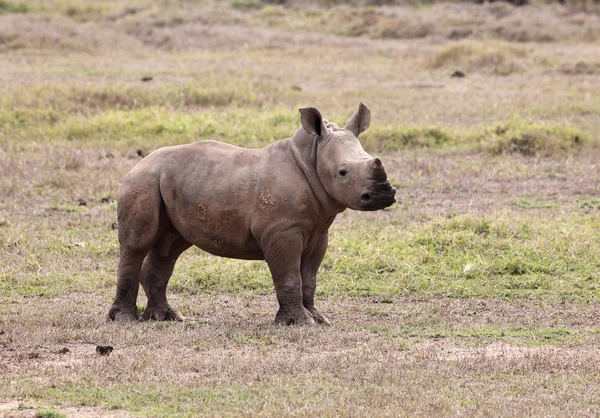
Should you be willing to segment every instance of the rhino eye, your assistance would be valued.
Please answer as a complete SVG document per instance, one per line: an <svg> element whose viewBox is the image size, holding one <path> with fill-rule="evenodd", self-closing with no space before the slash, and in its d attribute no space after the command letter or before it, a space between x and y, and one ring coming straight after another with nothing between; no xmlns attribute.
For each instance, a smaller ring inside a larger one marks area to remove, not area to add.
<svg viewBox="0 0 600 418"><path fill-rule="evenodd" d="M346 176L347 172L347 170L343 169L342 168L339 172L340 175L342 176Z"/></svg>

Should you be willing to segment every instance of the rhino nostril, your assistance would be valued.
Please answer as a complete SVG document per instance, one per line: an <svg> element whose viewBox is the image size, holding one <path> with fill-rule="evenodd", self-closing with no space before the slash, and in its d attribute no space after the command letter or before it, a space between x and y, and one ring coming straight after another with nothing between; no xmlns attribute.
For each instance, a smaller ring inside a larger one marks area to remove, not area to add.
<svg viewBox="0 0 600 418"><path fill-rule="evenodd" d="M364 202L369 202L371 199L371 195L369 193L365 193L361 195L361 200Z"/></svg>

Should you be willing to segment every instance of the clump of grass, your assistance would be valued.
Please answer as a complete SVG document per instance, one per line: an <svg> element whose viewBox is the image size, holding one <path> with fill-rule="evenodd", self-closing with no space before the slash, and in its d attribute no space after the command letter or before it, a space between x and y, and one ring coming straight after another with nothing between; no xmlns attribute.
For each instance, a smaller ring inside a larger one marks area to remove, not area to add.
<svg viewBox="0 0 600 418"><path fill-rule="evenodd" d="M427 66L434 69L445 68L453 69L460 68L467 71L492 73L499 75L507 75L524 69L524 59L528 57L529 53L525 49L499 43L483 44L468 42L459 42L461 43L451 44L444 47L438 51L425 62Z"/></svg>
<svg viewBox="0 0 600 418"><path fill-rule="evenodd" d="M561 152L579 148L590 142L586 134L578 129L567 125L547 124L517 120L513 120L507 123L499 124L491 128L486 128L482 138L482 147L494 154L521 154L527 156L549 156Z"/></svg>
<svg viewBox="0 0 600 418"><path fill-rule="evenodd" d="M339 22L339 24L332 25L336 34L355 37L368 34L370 29L376 26L378 18L377 11L371 7L367 9L342 9L332 10L323 16L322 21L323 24L334 22Z"/></svg>
<svg viewBox="0 0 600 418"><path fill-rule="evenodd" d="M43 411L38 411L35 416L37 418L66 418L66 414L52 410L41 410Z"/></svg>
<svg viewBox="0 0 600 418"><path fill-rule="evenodd" d="M332 33L343 36L354 37L365 36L376 39L413 39L426 37L433 32L432 24L420 18L415 18L414 14L401 17L386 14L377 8L378 4L369 5L364 4L356 7L335 6L326 10L310 8L306 9L300 8L289 8L273 5L263 7L256 15L256 22L262 25L273 26L289 29L309 30L319 32Z"/></svg>
<svg viewBox="0 0 600 418"><path fill-rule="evenodd" d="M588 199L578 202L577 206L585 211L590 211L599 210L600 212L600 198L590 198L592 199Z"/></svg>
<svg viewBox="0 0 600 418"><path fill-rule="evenodd" d="M589 62L579 61L575 64L564 64L559 68L559 72L566 74L573 75L593 75L600 74L600 62Z"/></svg>
<svg viewBox="0 0 600 418"><path fill-rule="evenodd" d="M110 15L116 13L119 2L113 2L104 0L104 1L87 2L71 1L58 2L58 11L72 19L77 21L84 22L96 20Z"/></svg>
<svg viewBox="0 0 600 418"><path fill-rule="evenodd" d="M376 26L370 30L370 35L372 38L391 39L415 39L427 37L432 33L433 29L432 25L417 19L395 19L384 17L378 19Z"/></svg>
<svg viewBox="0 0 600 418"><path fill-rule="evenodd" d="M367 131L364 136L364 141L367 148L379 151L389 151L408 148L435 148L450 145L455 145L458 141L457 135L449 130L440 127L432 126L417 127L413 126L394 125L381 128L375 128L371 131Z"/></svg>
<svg viewBox="0 0 600 418"><path fill-rule="evenodd" d="M325 27L331 27L336 34L355 37L365 35L371 38L378 39L416 39L425 37L429 35L433 32L433 28L431 24L422 20L416 15L400 17L386 14L374 7L352 8L341 8L337 7L324 14L321 20Z"/></svg>
<svg viewBox="0 0 600 418"><path fill-rule="evenodd" d="M524 209L548 209L555 208L559 207L559 204L553 202L535 201L531 201L527 199L523 198L518 198L512 203L517 207Z"/></svg>
<svg viewBox="0 0 600 418"><path fill-rule="evenodd" d="M26 13L30 11L30 9L26 4L20 3L16 3L10 2L6 0L0 0L0 14L5 12L12 13Z"/></svg>
<svg viewBox="0 0 600 418"><path fill-rule="evenodd" d="M232 0L230 3L231 7L235 9L247 10L256 9L261 9L264 5L261 1L257 0Z"/></svg>

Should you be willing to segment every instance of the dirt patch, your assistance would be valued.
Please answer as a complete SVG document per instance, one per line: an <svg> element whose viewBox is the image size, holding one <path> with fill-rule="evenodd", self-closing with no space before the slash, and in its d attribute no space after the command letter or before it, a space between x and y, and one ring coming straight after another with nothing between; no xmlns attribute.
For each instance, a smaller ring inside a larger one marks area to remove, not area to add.
<svg viewBox="0 0 600 418"><path fill-rule="evenodd" d="M428 340L415 345L414 349L421 352L425 355L429 355L440 361L455 361L509 360L539 357L550 357L554 356L567 357L575 357L579 354L578 350L569 348L545 347L535 347L519 346L501 342L494 342L482 347L458 347L452 340L446 339ZM600 359L598 354L590 350L590 354L594 357Z"/></svg>
<svg viewBox="0 0 600 418"><path fill-rule="evenodd" d="M64 414L68 417L97 418L118 418L132 416L124 411L109 411L101 408L87 407L79 407L67 406L60 408L42 408L34 406L35 404L26 400L20 401L4 401L0 400L0 418L34 418L40 416L41 413L51 411L60 414Z"/></svg>
<svg viewBox="0 0 600 418"><path fill-rule="evenodd" d="M145 411L154 411L162 394L168 396L165 406L173 402L178 391L185 400L179 407L193 404L195 408L216 407L209 404L195 405L187 394L212 388L221 391L258 391L262 399L272 399L262 391L267 387L304 392L315 385L322 390L334 380L337 393L352 397L358 387L390 388L405 406L413 394L401 388L418 386L419 393L428 393L427 385L443 391L450 378L453 387L478 381L485 390L505 391L506 376L572 376L587 376L598 371L597 335L592 331L598 320L599 304L557 303L522 301L395 298L382 305L369 298L318 298L319 308L332 319L332 327L276 327L272 322L277 306L274 295L251 297L227 294L215 294L205 297L176 294L170 300L189 319L184 323L140 323L123 325L107 323L103 319L110 298L89 294L72 294L55 298L3 298L3 329L7 330L0 338L0 365L5 371L0 378L0 389L10 397L3 402L7 409L34 401L53 406L55 410L81 416L119 416L120 411L106 410L112 405L120 409L139 408L134 402L141 402ZM535 335L540 328L563 329L579 338L577 344L556 339L539 342L527 339L527 330ZM261 408L254 398L244 401L246 395L235 395L237 400L227 404L254 411ZM109 356L98 356L95 351L96 344L111 344L115 351ZM60 400L62 392L86 406L72 406ZM542 396L553 390L551 386L527 389ZM520 343L511 341L511 331L526 339ZM478 401L490 407L496 397ZM17 400L17 394L24 391L32 396ZM576 412L579 404L570 402L567 407ZM98 390L105 394L100 400L93 394ZM329 408L325 402L323 397L318 408ZM90 384L97 390L81 391ZM505 330L506 336L488 330ZM163 384L170 381L171 392ZM216 400L226 395L218 391ZM378 402L370 408L383 408ZM68 353L59 352L66 346Z"/></svg>

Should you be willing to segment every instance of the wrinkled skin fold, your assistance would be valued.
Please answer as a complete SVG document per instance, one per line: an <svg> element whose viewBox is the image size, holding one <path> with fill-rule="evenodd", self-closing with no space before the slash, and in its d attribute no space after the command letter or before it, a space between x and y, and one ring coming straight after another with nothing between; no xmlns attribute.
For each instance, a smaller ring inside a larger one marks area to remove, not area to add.
<svg viewBox="0 0 600 418"><path fill-rule="evenodd" d="M370 124L370 110L362 103L343 129L324 120L316 108L300 109L302 126L292 138L280 140L261 149L245 149L214 141L203 141L191 144L161 148L145 158L125 176L118 201L118 216L120 251L116 296L108 315L109 320L119 321L152 320L183 320L182 316L167 303L166 289L177 258L192 245L217 256L253 260L266 260L272 275L279 305L275 320L279 324L329 324L328 319L316 310L314 303L317 272L327 249L329 228L337 215L348 208L365 211L382 209L395 203L395 190L389 182L382 161L364 151L357 138ZM148 306L141 316L137 309L136 300L140 283L148 298Z"/></svg>

